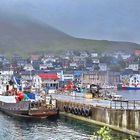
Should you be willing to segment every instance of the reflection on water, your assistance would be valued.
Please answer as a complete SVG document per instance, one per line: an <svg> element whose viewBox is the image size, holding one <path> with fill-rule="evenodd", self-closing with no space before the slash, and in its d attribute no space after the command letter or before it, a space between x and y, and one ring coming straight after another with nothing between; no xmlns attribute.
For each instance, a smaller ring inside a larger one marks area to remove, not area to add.
<svg viewBox="0 0 140 140"><path fill-rule="evenodd" d="M14 119L1 113L0 114L0 140L89 140L92 134L98 130L99 130L99 126L93 125L92 123L92 125L71 119L69 119L65 117L57 118L42 120L34 121L24 120L18 119L20 120ZM127 136L126 134L115 132L113 130L112 134L113 136L113 140L120 140Z"/></svg>
<svg viewBox="0 0 140 140"><path fill-rule="evenodd" d="M47 140L64 140L79 139L84 140L88 139L89 135L81 129L73 128L72 125L67 124L64 119L63 121L59 119L51 119L34 121L24 120L16 120L3 114L0 114L0 128L1 126L0 133L0 140Z"/></svg>

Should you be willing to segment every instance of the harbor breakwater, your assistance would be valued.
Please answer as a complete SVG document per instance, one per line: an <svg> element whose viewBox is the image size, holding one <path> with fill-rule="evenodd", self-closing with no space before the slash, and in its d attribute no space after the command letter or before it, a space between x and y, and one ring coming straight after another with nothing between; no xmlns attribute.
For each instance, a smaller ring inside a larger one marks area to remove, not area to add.
<svg viewBox="0 0 140 140"><path fill-rule="evenodd" d="M79 103L75 102L61 100L57 100L57 105L60 111L60 114L74 118L80 120L99 125L104 126L110 127L112 129L126 133L140 137L140 110L135 108L136 109L128 108L128 105L127 108L116 108L118 107L112 108L111 106L109 107L97 106L86 104ZM121 104L122 106L122 103Z"/></svg>

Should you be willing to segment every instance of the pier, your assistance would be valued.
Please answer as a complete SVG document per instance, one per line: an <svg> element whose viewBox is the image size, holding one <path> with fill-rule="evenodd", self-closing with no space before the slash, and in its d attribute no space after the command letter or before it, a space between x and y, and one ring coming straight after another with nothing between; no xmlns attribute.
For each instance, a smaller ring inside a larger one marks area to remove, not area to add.
<svg viewBox="0 0 140 140"><path fill-rule="evenodd" d="M135 101L137 100L132 101L128 100L114 100L116 101L111 100L94 99L87 99L81 96L75 96L60 94L52 94L53 98L57 99L57 105L60 111L60 114L84 121L91 123L98 124L96 125L106 126L118 131L119 131L133 135L140 137L140 101Z"/></svg>

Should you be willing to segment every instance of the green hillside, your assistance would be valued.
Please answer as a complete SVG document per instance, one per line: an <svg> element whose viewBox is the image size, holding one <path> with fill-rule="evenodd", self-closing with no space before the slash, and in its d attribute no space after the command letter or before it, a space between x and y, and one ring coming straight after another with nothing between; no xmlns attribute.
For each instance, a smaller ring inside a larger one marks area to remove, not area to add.
<svg viewBox="0 0 140 140"><path fill-rule="evenodd" d="M140 45L138 44L126 42L104 41L106 40L92 40L75 38L66 34L47 25L39 24L35 22L31 22L30 20L18 21L13 20L4 18L1 18L0 25L0 53L3 54L10 55L14 53L15 53L19 54L23 56L27 56L29 54L36 52L45 52L47 53L52 52L59 53L66 50L72 50L70 49L77 50L86 50L91 51L95 50L100 51L108 51L119 50L132 51L135 49L140 49Z"/></svg>

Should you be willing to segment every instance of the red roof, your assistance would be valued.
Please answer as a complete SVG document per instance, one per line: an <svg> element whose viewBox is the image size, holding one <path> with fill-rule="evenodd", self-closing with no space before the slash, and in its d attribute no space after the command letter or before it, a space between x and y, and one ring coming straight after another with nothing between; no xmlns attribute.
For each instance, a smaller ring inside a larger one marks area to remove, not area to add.
<svg viewBox="0 0 140 140"><path fill-rule="evenodd" d="M140 54L140 50L135 50L134 54L137 56L139 56Z"/></svg>
<svg viewBox="0 0 140 140"><path fill-rule="evenodd" d="M31 55L31 60L39 60L40 56L41 55Z"/></svg>
<svg viewBox="0 0 140 140"><path fill-rule="evenodd" d="M43 74L39 74L37 75L43 79L49 79L54 80L58 80L60 78L56 75L58 74L47 74L41 73Z"/></svg>

